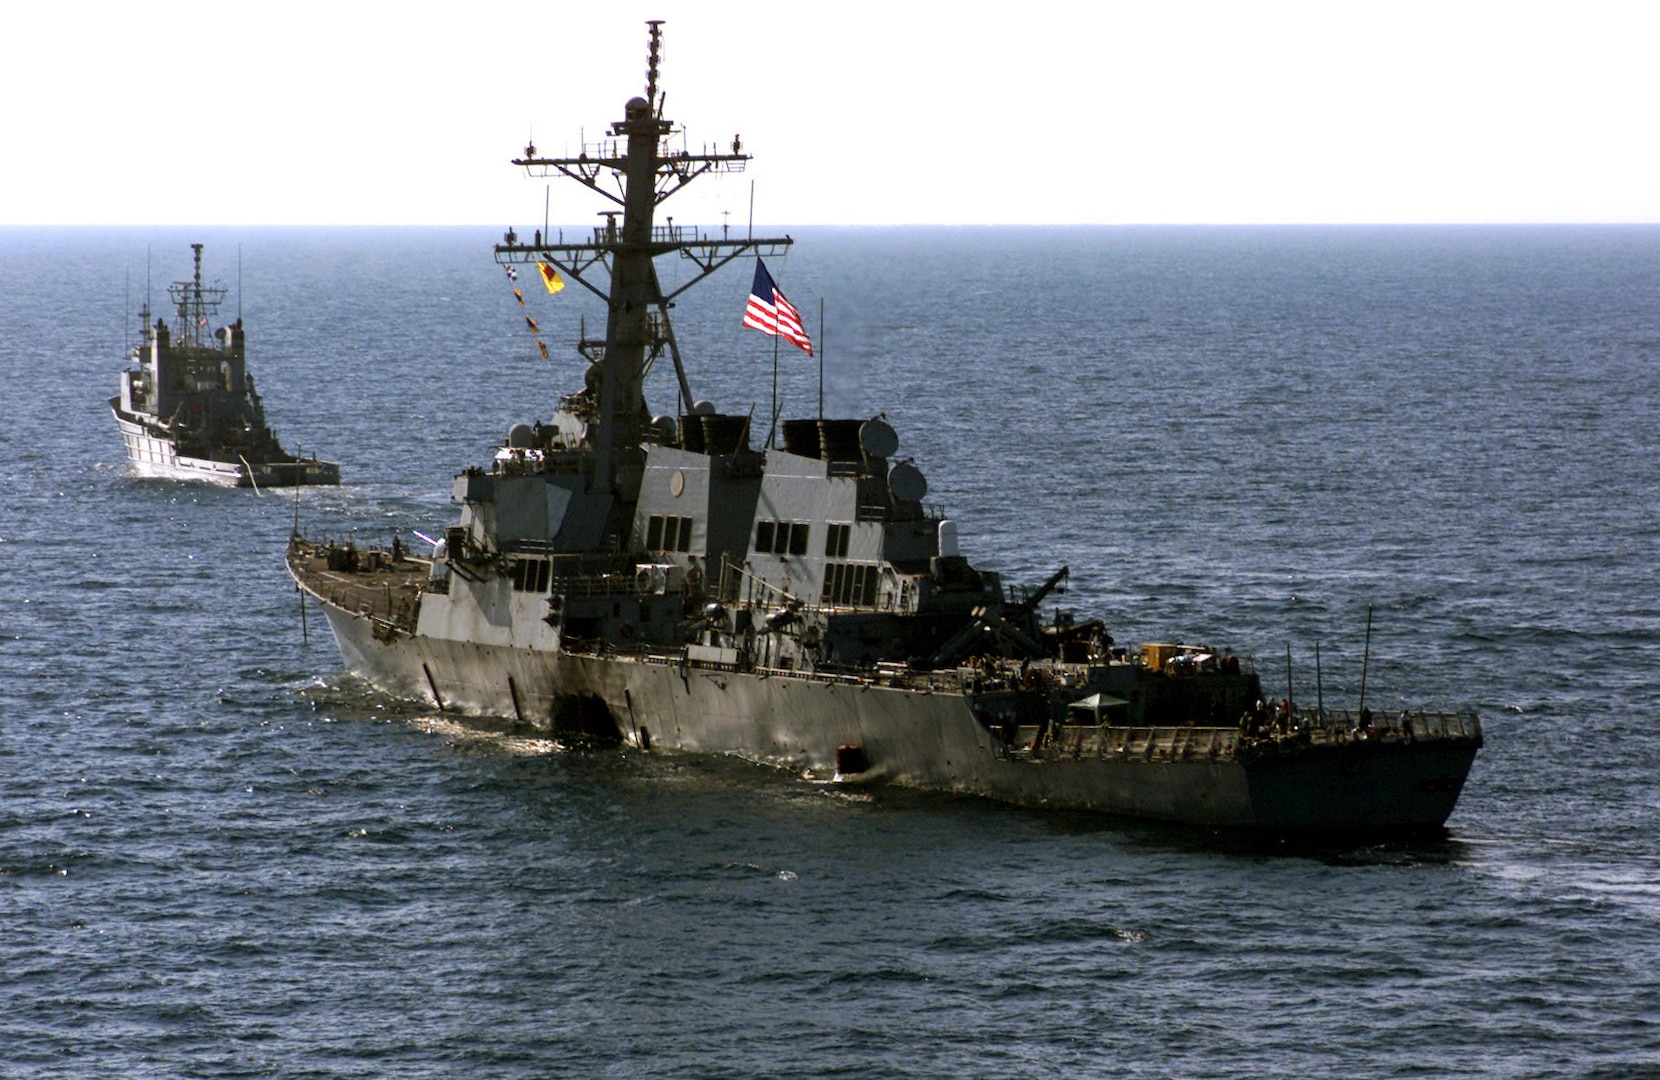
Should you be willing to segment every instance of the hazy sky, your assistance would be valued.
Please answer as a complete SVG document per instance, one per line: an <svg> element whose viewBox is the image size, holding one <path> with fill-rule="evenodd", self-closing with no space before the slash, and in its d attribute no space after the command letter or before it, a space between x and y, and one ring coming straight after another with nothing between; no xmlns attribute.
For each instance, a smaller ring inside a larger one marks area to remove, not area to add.
<svg viewBox="0 0 1660 1080"><path fill-rule="evenodd" d="M1660 3L1630 2L1116 2L983 5L996 14L967 15L960 4L594 0L450 4L349 0L18 3L7 11L0 48L0 224L539 224L545 187L505 164L532 136L543 153L572 153L601 134L645 83L645 18L667 19L661 85L692 146L741 136L756 158L746 177L696 185L664 208L689 224L741 223L753 192L756 220L769 225L927 223L1660 222ZM552 219L587 224L599 205L554 187Z"/></svg>

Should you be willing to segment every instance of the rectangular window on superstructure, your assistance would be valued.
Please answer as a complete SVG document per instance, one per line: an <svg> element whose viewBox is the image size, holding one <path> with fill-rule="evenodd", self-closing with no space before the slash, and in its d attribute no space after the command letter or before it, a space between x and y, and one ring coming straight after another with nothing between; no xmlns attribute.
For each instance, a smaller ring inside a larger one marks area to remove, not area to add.
<svg viewBox="0 0 1660 1080"><path fill-rule="evenodd" d="M649 519L645 543L647 551L672 551L685 552L691 549L693 519L689 516L669 515L654 515Z"/></svg>
<svg viewBox="0 0 1660 1080"><path fill-rule="evenodd" d="M846 565L841 563L826 563L821 602L828 605L837 605L841 578L846 569Z"/></svg>
<svg viewBox="0 0 1660 1080"><path fill-rule="evenodd" d="M803 555L807 554L810 535L810 522L757 521L754 551L761 553L769 553L781 555Z"/></svg>
<svg viewBox="0 0 1660 1080"><path fill-rule="evenodd" d="M551 584L551 563L544 559L514 559L509 562L508 574L514 591L545 593Z"/></svg>
<svg viewBox="0 0 1660 1080"><path fill-rule="evenodd" d="M875 565L826 562L821 602L835 606L850 606L871 607L875 605L881 570Z"/></svg>
<svg viewBox="0 0 1660 1080"><path fill-rule="evenodd" d="M848 552L851 529L850 524L830 524L827 528L825 555L829 558L845 558Z"/></svg>

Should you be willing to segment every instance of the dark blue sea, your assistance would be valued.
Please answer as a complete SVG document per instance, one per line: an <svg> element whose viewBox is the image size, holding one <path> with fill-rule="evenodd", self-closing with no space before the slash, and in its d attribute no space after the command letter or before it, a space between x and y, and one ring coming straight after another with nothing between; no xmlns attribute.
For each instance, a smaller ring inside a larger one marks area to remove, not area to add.
<svg viewBox="0 0 1660 1080"><path fill-rule="evenodd" d="M572 749L494 734L373 693L347 675L317 610L304 611L281 562L290 530L382 544L450 521L450 479L580 384L579 321L599 333L602 309L575 284L554 298L524 279L525 313L490 255L495 230L0 229L0 1077L113 1077L1660 1077L1660 227L803 229L770 269L823 346L826 409L837 416L887 414L974 561L1025 584L1071 567L1064 607L1107 618L1118 641L1203 641L1254 657L1272 692L1352 706L1364 675L1368 705L1475 709L1488 735L1444 840L1331 849L1248 843L1224 835L900 792L847 790L728 760ZM340 461L345 485L300 496L130 479L109 408L142 302L189 273L192 240L248 327L249 363L284 443ZM738 326L751 272L740 262L678 299L676 328L698 397L763 418L772 410L772 340ZM817 412L818 362L790 349L778 364L785 416ZM666 361L649 383L654 403L673 411ZM667 288L691 281L691 263L664 262Z"/></svg>

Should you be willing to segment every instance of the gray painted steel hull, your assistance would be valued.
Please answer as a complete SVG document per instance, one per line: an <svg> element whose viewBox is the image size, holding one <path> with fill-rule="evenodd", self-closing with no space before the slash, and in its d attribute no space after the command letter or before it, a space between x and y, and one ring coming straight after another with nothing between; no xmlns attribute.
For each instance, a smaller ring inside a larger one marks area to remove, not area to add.
<svg viewBox="0 0 1660 1080"><path fill-rule="evenodd" d="M1341 752L1249 761L1226 757L1173 761L1103 758L1030 760L1001 753L963 695L653 662L630 658L608 658L395 634L383 638L370 619L322 604L348 667L389 694L435 702L441 709L517 720L548 729L561 702L594 698L604 703L628 744L640 749L730 754L788 770L828 777L836 773L839 747L859 746L869 766L850 780L981 796L1023 805L1076 809L1193 825L1289 831L1402 831L1438 829L1451 813L1476 749L1462 746L1395 752Z"/></svg>

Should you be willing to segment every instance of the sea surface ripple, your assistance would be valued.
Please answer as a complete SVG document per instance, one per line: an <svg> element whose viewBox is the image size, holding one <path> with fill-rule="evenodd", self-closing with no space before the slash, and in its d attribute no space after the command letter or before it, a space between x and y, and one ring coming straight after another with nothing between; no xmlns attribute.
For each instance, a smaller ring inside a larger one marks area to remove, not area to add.
<svg viewBox="0 0 1660 1080"><path fill-rule="evenodd" d="M291 529L381 543L446 524L452 474L486 460L510 423L545 418L582 377L569 345L604 315L579 289L526 296L554 359L543 361L482 229L0 230L0 496L0 1077L1089 1076L1660 1077L1660 584L1660 228L804 229L772 269L823 345L827 411L890 419L974 561L1028 584L1068 565L1067 608L1107 618L1118 641L1210 641L1254 658L1274 694L1320 692L1329 704L1373 705L1476 709L1488 736L1444 841L1322 850L908 792L850 790L728 760L565 749L381 697L348 676L316 610L304 611L281 563ZM193 240L248 325L249 363L283 440L342 462L345 486L291 497L130 479L108 406L141 301L187 273ZM731 268L680 301L675 328L699 393L732 412L771 410L771 341L737 325L750 278ZM795 351L777 360L785 416L816 412L819 367ZM673 376L657 370L648 391L669 412Z"/></svg>

